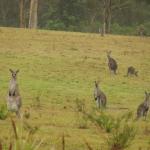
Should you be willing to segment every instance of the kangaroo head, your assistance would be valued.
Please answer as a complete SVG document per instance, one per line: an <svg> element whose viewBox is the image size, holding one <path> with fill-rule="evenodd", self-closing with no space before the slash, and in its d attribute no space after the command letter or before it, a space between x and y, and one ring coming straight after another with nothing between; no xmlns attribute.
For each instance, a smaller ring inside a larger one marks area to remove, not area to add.
<svg viewBox="0 0 150 150"><path fill-rule="evenodd" d="M13 78L16 79L17 77L17 73L18 75L19 70L14 71L11 69L8 70L11 72Z"/></svg>
<svg viewBox="0 0 150 150"><path fill-rule="evenodd" d="M107 57L110 58L111 51L107 51L106 54L107 52Z"/></svg>
<svg viewBox="0 0 150 150"><path fill-rule="evenodd" d="M95 87L99 87L99 81L95 81Z"/></svg>
<svg viewBox="0 0 150 150"><path fill-rule="evenodd" d="M145 101L150 101L150 92L149 94L146 90L145 92Z"/></svg>

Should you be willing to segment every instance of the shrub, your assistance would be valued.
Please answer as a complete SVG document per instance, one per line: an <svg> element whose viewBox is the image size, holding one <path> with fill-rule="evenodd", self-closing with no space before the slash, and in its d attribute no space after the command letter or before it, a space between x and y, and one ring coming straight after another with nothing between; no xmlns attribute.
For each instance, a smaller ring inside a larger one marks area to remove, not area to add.
<svg viewBox="0 0 150 150"><path fill-rule="evenodd" d="M102 112L103 113L96 114L92 115L94 114L90 115L92 114L86 114L86 115L91 122L93 122L102 129L103 129L108 133L110 133L115 127L116 129L116 122L117 122L114 118L110 116L105 114Z"/></svg>
<svg viewBox="0 0 150 150"><path fill-rule="evenodd" d="M109 145L111 150L122 150L130 146L131 143L135 136L135 132L136 134L134 127L127 124L124 124L122 128L120 127L116 129L108 139L108 145Z"/></svg>
<svg viewBox="0 0 150 150"><path fill-rule="evenodd" d="M101 115L95 118L95 120L99 126L103 129L108 133L112 131L113 129L114 127L115 129L115 120L110 116L106 115L102 113Z"/></svg>
<svg viewBox="0 0 150 150"><path fill-rule="evenodd" d="M145 29L146 35L149 36L150 36L150 21L143 24L143 25Z"/></svg>
<svg viewBox="0 0 150 150"><path fill-rule="evenodd" d="M136 27L134 26L121 26L117 23L113 23L115 24L112 24L111 30L113 34L117 34L126 35L135 35L136 31Z"/></svg>
<svg viewBox="0 0 150 150"><path fill-rule="evenodd" d="M58 20L48 20L46 24L46 29L57 30L64 30L66 28L64 23Z"/></svg>
<svg viewBox="0 0 150 150"><path fill-rule="evenodd" d="M124 114L120 117L116 118L113 118L112 116L104 114L103 112L99 113L89 114L85 113L85 114L90 120L98 126L103 129L108 133L109 133L107 141L108 145L110 149L111 150L122 150L130 146L131 143L135 136L136 132L136 131L133 125L130 125L129 121L134 121L130 119L134 118L133 117L133 113L131 112L127 112L129 113Z"/></svg>

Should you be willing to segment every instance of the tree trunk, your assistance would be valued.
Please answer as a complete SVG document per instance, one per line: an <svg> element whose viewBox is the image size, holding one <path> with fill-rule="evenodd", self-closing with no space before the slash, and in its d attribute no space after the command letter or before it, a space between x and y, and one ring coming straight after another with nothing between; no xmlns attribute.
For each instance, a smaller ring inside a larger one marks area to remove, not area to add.
<svg viewBox="0 0 150 150"><path fill-rule="evenodd" d="M20 28L24 28L25 27L25 23L24 20L25 22L24 17L24 0L20 0Z"/></svg>
<svg viewBox="0 0 150 150"><path fill-rule="evenodd" d="M2 19L2 23L4 27L5 26L7 25L7 18L8 10L6 9L3 1L0 1L0 7L1 13L2 17L1 15Z"/></svg>
<svg viewBox="0 0 150 150"><path fill-rule="evenodd" d="M112 0L108 0L108 4L107 7L108 5L107 12L107 33L110 33L111 31L111 12Z"/></svg>
<svg viewBox="0 0 150 150"><path fill-rule="evenodd" d="M29 22L29 28L35 28L36 30L37 26L37 20L38 22L37 18L37 14L38 4L38 0L31 0L30 5L30 9Z"/></svg>
<svg viewBox="0 0 150 150"><path fill-rule="evenodd" d="M101 35L102 36L106 35L105 34L106 26L106 0L103 0L103 8L102 19L103 21L102 22Z"/></svg>

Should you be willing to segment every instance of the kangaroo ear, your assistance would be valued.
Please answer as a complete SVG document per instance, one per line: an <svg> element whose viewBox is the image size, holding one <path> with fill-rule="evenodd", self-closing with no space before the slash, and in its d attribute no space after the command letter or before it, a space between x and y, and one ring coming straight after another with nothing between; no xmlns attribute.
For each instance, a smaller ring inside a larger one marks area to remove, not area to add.
<svg viewBox="0 0 150 150"><path fill-rule="evenodd" d="M8 70L12 73L13 73L13 70L11 69Z"/></svg>
<svg viewBox="0 0 150 150"><path fill-rule="evenodd" d="M20 72L19 71L19 70L20 69L16 70L16 73Z"/></svg>
<svg viewBox="0 0 150 150"><path fill-rule="evenodd" d="M111 51L107 51L107 55L110 55L111 53Z"/></svg>
<svg viewBox="0 0 150 150"><path fill-rule="evenodd" d="M146 90L145 93L146 97L148 94Z"/></svg>

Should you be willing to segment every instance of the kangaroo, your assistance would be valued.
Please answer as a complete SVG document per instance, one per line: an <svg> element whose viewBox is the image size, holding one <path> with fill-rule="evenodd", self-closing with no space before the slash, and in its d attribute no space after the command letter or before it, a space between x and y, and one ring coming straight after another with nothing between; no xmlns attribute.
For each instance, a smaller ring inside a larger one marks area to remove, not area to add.
<svg viewBox="0 0 150 150"><path fill-rule="evenodd" d="M8 96L7 101L7 107L9 111L13 111L17 113L16 114L19 118L20 116L20 109L22 105L22 102L21 97L19 91L19 90L17 82L17 74L19 71L20 70L14 71L10 69L11 74L12 72L12 77L10 81L9 88Z"/></svg>
<svg viewBox="0 0 150 150"><path fill-rule="evenodd" d="M137 109L137 119L139 119L141 117L145 117L145 121L146 119L150 104L150 93L147 93L145 90L145 98L144 102L139 105Z"/></svg>
<svg viewBox="0 0 150 150"><path fill-rule="evenodd" d="M11 71L12 77L9 84L9 96L13 96L18 95L19 89L18 88L17 79L17 75L19 71L20 70L14 71L11 69L9 69L10 73Z"/></svg>
<svg viewBox="0 0 150 150"><path fill-rule="evenodd" d="M20 109L22 105L21 95L20 97L20 95L16 96L9 96L8 94L7 103L7 107L9 111L14 112L15 112L18 117L19 119L20 117Z"/></svg>
<svg viewBox="0 0 150 150"><path fill-rule="evenodd" d="M118 67L116 60L110 56L111 52L110 50L108 53L107 51L108 64L109 70L114 72L115 75Z"/></svg>
<svg viewBox="0 0 150 150"><path fill-rule="evenodd" d="M133 75L138 76L138 71L136 71L136 69L132 66L130 66L129 68L128 66L127 77L130 75Z"/></svg>
<svg viewBox="0 0 150 150"><path fill-rule="evenodd" d="M99 109L102 105L102 107L106 107L106 105L107 99L105 94L101 91L97 82L95 80L95 85L94 94L94 98L96 102L97 100L98 107Z"/></svg>

